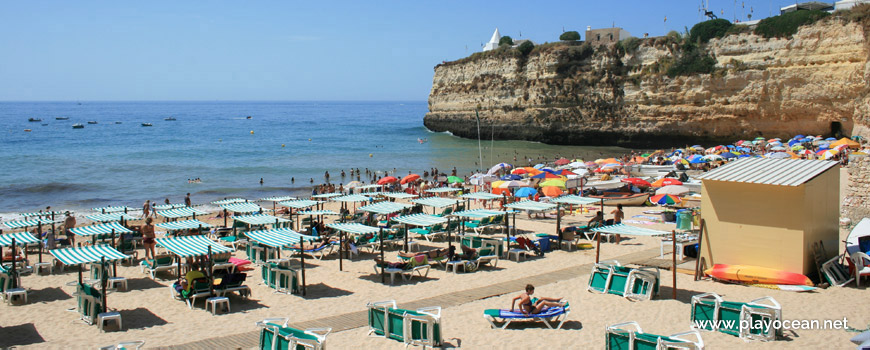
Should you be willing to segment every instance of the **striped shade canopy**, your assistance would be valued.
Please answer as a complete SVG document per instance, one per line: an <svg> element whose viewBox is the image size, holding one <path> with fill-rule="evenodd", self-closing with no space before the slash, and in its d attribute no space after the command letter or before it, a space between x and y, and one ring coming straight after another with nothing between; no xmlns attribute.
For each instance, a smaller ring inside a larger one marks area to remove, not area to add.
<svg viewBox="0 0 870 350"><path fill-rule="evenodd" d="M260 198L264 201L276 202L287 201L296 199L296 197L290 196L275 196L273 197Z"/></svg>
<svg viewBox="0 0 870 350"><path fill-rule="evenodd" d="M12 240L14 239L16 245L23 245L30 244L39 243L39 240L31 234L27 232L16 232L14 233L9 233L0 235L0 247L7 247L12 245Z"/></svg>
<svg viewBox="0 0 870 350"><path fill-rule="evenodd" d="M234 216L233 220L243 222L249 225L263 225L289 222L290 220L285 219L270 215L264 214L252 214L254 215Z"/></svg>
<svg viewBox="0 0 870 350"><path fill-rule="evenodd" d="M416 199L411 201L411 202L423 205L437 208L441 208L454 205L460 202L460 201L456 199L433 197L424 198Z"/></svg>
<svg viewBox="0 0 870 350"><path fill-rule="evenodd" d="M374 233L379 232L380 228L365 225L357 223L334 223L328 224L326 226L333 229L352 234L358 234L358 235Z"/></svg>
<svg viewBox="0 0 870 350"><path fill-rule="evenodd" d="M36 219L23 220L9 221L2 223L7 227L11 229L24 228L33 226L37 226L41 224L44 225L49 225L55 222L49 219L39 218L34 218Z"/></svg>
<svg viewBox="0 0 870 350"><path fill-rule="evenodd" d="M379 195L395 199L404 199L415 198L419 196L417 195L402 192L389 192L385 193L380 193Z"/></svg>
<svg viewBox="0 0 870 350"><path fill-rule="evenodd" d="M247 200L242 198L228 198L230 199L226 199L215 201L213 201L212 204L219 205L221 206L226 204L239 203L247 202Z"/></svg>
<svg viewBox="0 0 870 350"><path fill-rule="evenodd" d="M345 202L365 202L370 200L370 198L359 194L354 194L350 195L339 196L335 197L329 199L332 201Z"/></svg>
<svg viewBox="0 0 870 350"><path fill-rule="evenodd" d="M331 198L334 197L342 196L342 194L341 193L337 193L333 192L335 193L326 193L322 194L312 195L312 198L325 199Z"/></svg>
<svg viewBox="0 0 870 350"><path fill-rule="evenodd" d="M155 210L164 210L187 207L186 206L185 204L161 204L157 205L154 205L151 207Z"/></svg>
<svg viewBox="0 0 870 350"><path fill-rule="evenodd" d="M301 234L289 228L280 228L278 229L264 230L244 232L244 234L249 238L261 244L274 248L288 247L297 244L302 240L311 241L318 239L318 237Z"/></svg>
<svg viewBox="0 0 870 350"><path fill-rule="evenodd" d="M208 247L211 247L212 254L216 254L232 252L232 249L213 242L203 235L195 235L191 236L185 236L161 238L156 238L156 244L167 249L172 253L184 258L204 256L208 254Z"/></svg>
<svg viewBox="0 0 870 350"><path fill-rule="evenodd" d="M441 187L439 188L429 189L424 192L431 193L448 193L457 192L462 190L461 188L445 187Z"/></svg>
<svg viewBox="0 0 870 350"><path fill-rule="evenodd" d="M93 208L94 211L101 213L110 213L121 212L125 212L129 210L129 208L125 206L107 206L105 207Z"/></svg>
<svg viewBox="0 0 870 350"><path fill-rule="evenodd" d="M137 219L122 212L112 212L114 213L100 214L89 215L85 217L91 221L98 222L115 222L125 220L135 220Z"/></svg>
<svg viewBox="0 0 870 350"><path fill-rule="evenodd" d="M295 209L302 209L317 205L323 202L311 200L294 200L292 201L283 201L278 203L279 205Z"/></svg>
<svg viewBox="0 0 870 350"><path fill-rule="evenodd" d="M523 201L516 202L505 205L505 207L518 210L535 211L541 211L550 210L556 208L557 204L539 202L531 200L525 200Z"/></svg>
<svg viewBox="0 0 870 350"><path fill-rule="evenodd" d="M182 207L164 210L158 211L157 214L167 218L177 218L190 217L196 215L205 215L208 213L193 208L184 206Z"/></svg>
<svg viewBox="0 0 870 350"><path fill-rule="evenodd" d="M371 189L376 189L384 187L382 186L384 185L371 184L369 185L368 185L357 187L359 189L364 189L362 190Z"/></svg>
<svg viewBox="0 0 870 350"><path fill-rule="evenodd" d="M460 195L459 197L468 199L483 200L489 200L498 199L502 198L502 196L486 192L475 192L473 193L468 193Z"/></svg>
<svg viewBox="0 0 870 350"><path fill-rule="evenodd" d="M364 211L371 212L379 214L390 214L398 212L407 208L411 207L411 205L402 203L384 201L377 203L361 207L359 209Z"/></svg>
<svg viewBox="0 0 870 350"><path fill-rule="evenodd" d="M670 232L638 227L621 224L615 224L591 229L591 231L612 234L642 236L662 236L669 235L672 233Z"/></svg>
<svg viewBox="0 0 870 350"><path fill-rule="evenodd" d="M224 204L220 206L228 211L238 213L248 213L259 212L262 208L258 205L254 203L246 202L241 202L237 203Z"/></svg>
<svg viewBox="0 0 870 350"><path fill-rule="evenodd" d="M411 215L401 216L393 218L395 221L409 225L425 227L446 223L449 219L426 214L415 214Z"/></svg>
<svg viewBox="0 0 870 350"><path fill-rule="evenodd" d="M297 213L298 215L307 216L311 216L330 215L341 215L331 210L307 210L305 211L301 211Z"/></svg>
<svg viewBox="0 0 870 350"><path fill-rule="evenodd" d="M464 211L456 212L452 214L454 216L472 218L483 218L501 215L506 214L506 212L502 211L483 209L474 209L472 210L468 210Z"/></svg>
<svg viewBox="0 0 870 350"><path fill-rule="evenodd" d="M75 265L100 262L104 256L107 262L111 262L130 258L112 247L108 245L94 245L88 246L71 248L55 249L49 251L54 257L65 265Z"/></svg>
<svg viewBox="0 0 870 350"><path fill-rule="evenodd" d="M56 218L64 216L64 212L56 211L54 212L41 212L21 213L20 215L25 218L38 217L52 218L51 217L54 213Z"/></svg>
<svg viewBox="0 0 870 350"><path fill-rule="evenodd" d="M120 234L125 233L132 233L133 231L123 226L116 222L109 223L104 223L95 225L76 227L71 229L70 231L77 235L82 236L91 236L98 235L111 234L112 232Z"/></svg>
<svg viewBox="0 0 870 350"><path fill-rule="evenodd" d="M595 198L585 197L574 195L565 195L551 200L551 202L568 204L575 205L586 205L591 204L600 203L600 199Z"/></svg>
<svg viewBox="0 0 870 350"><path fill-rule="evenodd" d="M171 231L185 230L188 229L209 228L213 226L209 224L198 220L184 220L182 221L168 222L156 224L155 226Z"/></svg>

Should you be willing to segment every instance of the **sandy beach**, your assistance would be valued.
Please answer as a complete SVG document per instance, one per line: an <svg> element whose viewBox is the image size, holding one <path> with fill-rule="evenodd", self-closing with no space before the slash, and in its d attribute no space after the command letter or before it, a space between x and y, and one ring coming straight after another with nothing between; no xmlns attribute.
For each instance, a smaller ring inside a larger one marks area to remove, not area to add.
<svg viewBox="0 0 870 350"><path fill-rule="evenodd" d="M344 271L340 271L337 253L322 260L306 258L307 296L280 294L260 283L260 269L248 272L247 283L254 293L249 300L231 295L231 313L214 316L205 310L201 300L191 311L184 302L171 299L169 287L176 277L163 273L153 281L136 266L118 265L118 275L128 278L129 291L108 294L108 307L120 311L124 324L124 331L104 333L79 321L77 313L67 310L75 307L74 288L66 285L76 280L75 268L45 276L31 275L22 277L21 283L29 290L29 303L22 306L1 305L0 347L43 348L92 348L124 341L145 340L147 347L164 347L254 332L256 321L271 317L288 317L291 323L298 323L365 310L366 302L396 300L399 306L427 298L448 299L455 294L505 282L521 283L526 278L564 269L576 269L576 276L536 287L538 296L563 297L571 303L572 311L562 330L550 330L539 324L520 325L504 330L492 329L482 315L484 308L510 308L510 301L520 290L503 290L489 297L463 301L442 310L445 345L470 349L493 348L522 349L559 346L570 348L603 347L605 325L637 320L645 331L657 334L670 334L690 330L690 296L712 291L731 301L746 301L769 295L782 304L784 319L847 319L851 327L865 329L870 322L870 317L863 312L868 306L864 287L829 288L807 293L798 293L714 282L710 280L694 281L691 275L678 272L678 299L671 300L671 273L662 269L662 295L651 301L633 302L617 296L586 292L591 264L596 259L594 250L552 251L544 257L517 262L501 259L496 268L485 267L473 273L448 273L442 268L432 268L425 279L416 277L409 282L398 282L393 286L382 284L373 269L373 254L365 253L344 261ZM849 346L848 339L856 334L842 330L787 330L784 340L766 343L757 342L747 343L735 337L713 332L702 332L707 348L805 348L831 345L839 349ZM327 343L331 349L372 348L401 348L404 344L391 340L366 336L367 327L358 327L330 334ZM601 260L641 253L658 257L660 238L635 238L623 240L621 244L601 243ZM555 219L529 219L521 213L517 221L518 230L529 234L555 231ZM563 226L587 221L592 214L581 213L564 216ZM416 238L421 250L447 246L445 242L429 243ZM627 219L640 214L649 207L626 207ZM675 225L660 222L641 226L670 231ZM394 248L386 253L387 260L397 260ZM212 217L207 221L221 226L224 220ZM338 203L328 203L327 209L338 210ZM244 259L244 251L237 251L234 256ZM841 229L842 238L849 233ZM38 257L30 255L32 263Z"/></svg>

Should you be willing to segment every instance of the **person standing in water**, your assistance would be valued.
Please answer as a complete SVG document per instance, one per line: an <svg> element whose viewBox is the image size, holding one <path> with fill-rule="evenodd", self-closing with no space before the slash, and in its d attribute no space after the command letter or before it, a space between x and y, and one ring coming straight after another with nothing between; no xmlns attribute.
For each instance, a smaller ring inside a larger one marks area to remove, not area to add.
<svg viewBox="0 0 870 350"><path fill-rule="evenodd" d="M190 207L192 206L191 203L190 193L187 193L185 198L184 199L185 206Z"/></svg>

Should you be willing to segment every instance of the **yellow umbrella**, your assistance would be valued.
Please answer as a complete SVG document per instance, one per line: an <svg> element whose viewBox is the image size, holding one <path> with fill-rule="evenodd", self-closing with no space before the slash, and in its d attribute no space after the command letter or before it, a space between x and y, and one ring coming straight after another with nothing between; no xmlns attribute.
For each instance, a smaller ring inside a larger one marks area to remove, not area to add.
<svg viewBox="0 0 870 350"><path fill-rule="evenodd" d="M851 148L856 148L856 149L860 147L859 143L848 138L844 137L837 141L830 144L829 148L834 148L837 146L842 145L846 145Z"/></svg>
<svg viewBox="0 0 870 350"><path fill-rule="evenodd" d="M540 187L557 187L562 189L566 189L564 180L556 179L549 179L551 180L544 181L539 184Z"/></svg>
<svg viewBox="0 0 870 350"><path fill-rule="evenodd" d="M495 181L490 184L491 186L491 188L500 188L498 187L506 181Z"/></svg>

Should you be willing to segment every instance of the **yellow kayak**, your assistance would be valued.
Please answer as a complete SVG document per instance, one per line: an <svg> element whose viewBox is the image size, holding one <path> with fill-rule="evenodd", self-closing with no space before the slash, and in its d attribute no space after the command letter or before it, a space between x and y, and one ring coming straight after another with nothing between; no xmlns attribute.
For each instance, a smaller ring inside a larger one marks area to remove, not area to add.
<svg viewBox="0 0 870 350"><path fill-rule="evenodd" d="M795 285L799 285L814 286L813 282L806 276L801 274L780 270L754 266L739 265L715 264L712 268L705 270L705 274L720 280L752 284Z"/></svg>

